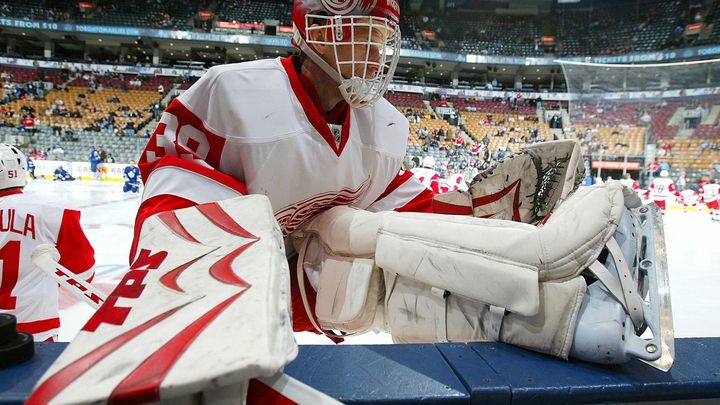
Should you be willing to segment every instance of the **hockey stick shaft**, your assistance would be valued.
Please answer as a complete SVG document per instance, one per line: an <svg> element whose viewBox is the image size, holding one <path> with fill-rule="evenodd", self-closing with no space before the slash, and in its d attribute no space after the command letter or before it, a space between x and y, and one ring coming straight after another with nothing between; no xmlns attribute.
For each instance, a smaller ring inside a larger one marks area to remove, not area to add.
<svg viewBox="0 0 720 405"><path fill-rule="evenodd" d="M107 295L97 289L57 262L59 258L59 254L54 246L45 244L36 247L31 254L31 261L39 268L54 279L64 288L87 304L96 309L106 300Z"/></svg>

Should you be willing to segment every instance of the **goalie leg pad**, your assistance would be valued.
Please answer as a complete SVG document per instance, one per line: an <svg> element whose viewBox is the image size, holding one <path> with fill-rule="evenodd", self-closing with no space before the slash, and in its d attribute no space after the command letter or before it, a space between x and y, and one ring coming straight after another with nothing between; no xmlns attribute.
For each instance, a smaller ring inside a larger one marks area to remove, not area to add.
<svg viewBox="0 0 720 405"><path fill-rule="evenodd" d="M622 186L617 183L579 190L564 202L542 227L516 222L458 216L403 213L387 216L383 219L379 233L375 259L380 268L468 298L506 309L511 312L530 317L538 312L538 282L571 280L576 277L597 258L605 244L615 231L624 210Z"/></svg>
<svg viewBox="0 0 720 405"><path fill-rule="evenodd" d="M385 328L392 334L394 341L405 343L493 341L501 341L567 359L572 345L577 317L586 289L584 281L580 276L565 282L540 284L540 301L539 310L535 315L527 316L507 312L503 309L449 293L438 292L425 284L406 277L386 274Z"/></svg>

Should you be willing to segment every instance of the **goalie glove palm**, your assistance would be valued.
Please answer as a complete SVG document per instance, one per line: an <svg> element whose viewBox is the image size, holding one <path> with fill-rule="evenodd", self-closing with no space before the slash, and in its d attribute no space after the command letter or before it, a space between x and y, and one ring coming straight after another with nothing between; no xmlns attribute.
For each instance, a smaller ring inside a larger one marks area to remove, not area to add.
<svg viewBox="0 0 720 405"><path fill-rule="evenodd" d="M433 204L433 209L435 213L472 215L476 217L497 219L536 224L543 220L561 200L577 188L582 178L583 171L582 156L579 144L571 140L558 141L534 144L507 158L477 175L470 185L468 192L455 192L436 195Z"/></svg>

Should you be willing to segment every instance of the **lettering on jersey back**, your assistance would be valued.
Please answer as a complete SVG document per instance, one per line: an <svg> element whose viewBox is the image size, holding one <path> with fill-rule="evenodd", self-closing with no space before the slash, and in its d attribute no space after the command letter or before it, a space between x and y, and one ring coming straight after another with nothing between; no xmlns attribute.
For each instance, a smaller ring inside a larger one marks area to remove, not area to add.
<svg viewBox="0 0 720 405"><path fill-rule="evenodd" d="M23 225L16 224L16 219L17 217L15 209L0 209L0 232L9 232L21 235L25 237L30 236L33 240L36 239L35 224L36 223L35 218L32 214L27 214L24 221L20 221Z"/></svg>

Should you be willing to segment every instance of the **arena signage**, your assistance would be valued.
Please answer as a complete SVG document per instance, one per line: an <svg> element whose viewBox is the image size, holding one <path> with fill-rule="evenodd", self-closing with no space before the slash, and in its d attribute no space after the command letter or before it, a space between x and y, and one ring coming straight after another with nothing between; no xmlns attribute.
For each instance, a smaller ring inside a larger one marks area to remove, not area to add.
<svg viewBox="0 0 720 405"><path fill-rule="evenodd" d="M625 162L621 161L592 161L592 169L615 170L624 170L622 169L631 170L640 170L642 166L640 162L632 161Z"/></svg>
<svg viewBox="0 0 720 405"><path fill-rule="evenodd" d="M289 36L275 36L210 33L128 27L64 23L16 19L10 18L0 18L0 27L6 27L20 29L28 29L47 30L104 35L141 36L152 38L257 45L284 47L292 47ZM550 58L499 56L464 54L408 49L401 49L401 56L406 57L430 60L441 60L465 63L520 65L532 66L541 65L557 65L555 58ZM716 45L668 51L614 56L579 57L565 58L563 60L602 63L631 63L664 61L676 59L684 59L702 56L720 56L720 46Z"/></svg>

